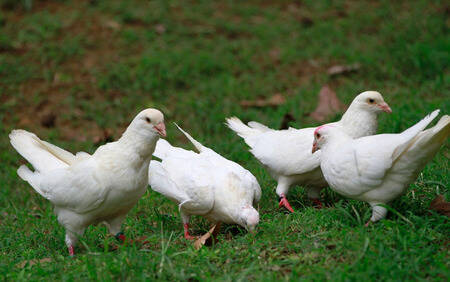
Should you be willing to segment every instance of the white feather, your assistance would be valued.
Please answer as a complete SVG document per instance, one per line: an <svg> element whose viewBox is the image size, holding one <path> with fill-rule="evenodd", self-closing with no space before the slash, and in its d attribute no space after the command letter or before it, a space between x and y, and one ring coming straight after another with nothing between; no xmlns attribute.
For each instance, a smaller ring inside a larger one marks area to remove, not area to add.
<svg viewBox="0 0 450 282"><path fill-rule="evenodd" d="M9 136L12 146L34 167L34 172L23 164L18 170L18 175L27 182L41 195L53 203L59 221L66 229L66 243L69 247L75 245L87 226L105 221L109 224L111 233L116 233L120 231L122 222L128 212L137 202L145 192L148 181L148 167L158 136L152 125L147 123L144 117L151 117L154 122L163 122L162 112L152 109L147 109L138 114L119 140L99 147L93 155L81 152L75 155L54 145L39 139L35 134L22 130L13 130Z"/></svg>
<svg viewBox="0 0 450 282"><path fill-rule="evenodd" d="M166 141L158 140L156 151L161 162L152 161L149 172L150 178L149 182L152 189L174 201L179 205L184 223L188 223L190 215L201 215L214 222L235 223L247 227L242 212L243 208L250 208L259 201L261 194L261 189L256 179L250 172L239 165L222 157L211 149L204 146L193 138L186 132L177 126L180 130L191 142L195 146L199 153L172 146Z"/></svg>
<svg viewBox="0 0 450 282"><path fill-rule="evenodd" d="M235 116L227 119L226 123L228 127L237 133L246 143L250 147L250 151L268 170L271 175L278 183L276 191L279 197L287 194L290 186L294 184L304 185L308 192L309 198L318 198L321 189L327 186L327 184L320 169L320 152L311 153L311 148L313 141L313 133L316 128L308 128L298 129L290 128L286 130L273 130L259 123L253 121L247 126ZM366 106L366 100L370 97L377 99L381 102L385 102L382 97L378 92L370 91L362 93L356 97L340 121L331 124L339 127L354 138L375 134L377 129L377 117L378 111Z"/></svg>
<svg viewBox="0 0 450 282"><path fill-rule="evenodd" d="M440 110L436 110L416 124L399 134L382 134L364 137L353 140L339 129L330 127L320 129L319 131L325 140L321 149L322 153L321 167L325 178L333 190L345 196L370 203L373 207L379 204L386 204L403 194L410 183L414 182L418 175L425 165L437 152L450 133L450 119L446 115L431 129L423 130L438 114ZM371 220L376 221L384 217L388 211L383 207L378 207L374 210Z"/></svg>

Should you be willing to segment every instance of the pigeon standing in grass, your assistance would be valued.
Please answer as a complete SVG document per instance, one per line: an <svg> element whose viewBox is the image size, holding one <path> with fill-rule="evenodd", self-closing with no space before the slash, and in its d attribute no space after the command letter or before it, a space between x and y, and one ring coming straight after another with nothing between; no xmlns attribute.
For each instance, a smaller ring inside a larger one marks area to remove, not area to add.
<svg viewBox="0 0 450 282"><path fill-rule="evenodd" d="M436 110L418 123L399 134L382 134L353 139L340 128L332 125L326 125L316 128L314 135L313 151L321 150L321 167L324 177L332 189L343 196L362 201L368 202L372 208L372 215L370 221L375 222L386 217L387 209L383 206L403 194L409 185L414 182L421 170L435 155L450 133L450 117L445 114L434 127L424 130L438 114L440 110Z"/></svg>
<svg viewBox="0 0 450 282"><path fill-rule="evenodd" d="M70 255L74 255L74 248L79 238L89 225L106 222L109 227L109 231L119 239L123 241L125 237L121 231L121 225L127 214L146 191L148 180L148 167L159 136L166 136L163 114L155 109L145 109L136 116L118 141L109 143L99 147L92 156L81 151L75 155L56 146L39 139L35 134L22 130L14 130L9 134L11 145L33 166L34 172L23 164L17 171L19 176L26 181L41 195L50 201L55 207L55 211L59 223L65 227L66 233L65 241Z"/></svg>
<svg viewBox="0 0 450 282"><path fill-rule="evenodd" d="M158 140L154 154L161 162L153 160L150 165L149 184L153 190L162 194L178 204L184 228L184 235L186 239L194 239L189 233L189 221L191 215L200 215L215 223L222 223L237 224L250 231L254 230L259 221L259 213L253 206L259 202L261 195L261 189L255 177L247 170L236 163L226 159L209 148L205 147L180 128L178 127L193 144L199 153L172 146L165 140Z"/></svg>
<svg viewBox="0 0 450 282"><path fill-rule="evenodd" d="M312 154L311 150L314 128L274 130L254 121L248 123L248 127L236 117L226 119L228 127L237 133L250 147L250 151L268 170L277 183L276 192L279 198L279 206L294 212L286 197L290 186L296 184L305 186L309 197L318 207L322 207L320 200L320 192L327 184L320 169L320 152ZM373 91L366 91L356 96L341 120L332 124L340 128L353 138L376 134L378 125L377 117L380 112L392 113L391 109L385 101L380 93Z"/></svg>

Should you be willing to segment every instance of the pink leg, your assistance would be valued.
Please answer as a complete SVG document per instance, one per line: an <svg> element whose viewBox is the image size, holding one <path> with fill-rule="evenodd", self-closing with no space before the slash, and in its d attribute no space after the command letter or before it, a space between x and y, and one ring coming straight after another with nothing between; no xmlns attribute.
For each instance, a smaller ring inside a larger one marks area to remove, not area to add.
<svg viewBox="0 0 450 282"><path fill-rule="evenodd" d="M292 213L293 211L294 213L294 211L286 198L284 194L281 194L279 205L280 209L281 207L285 207L288 211Z"/></svg>
<svg viewBox="0 0 450 282"><path fill-rule="evenodd" d="M365 225L365 227L368 227L371 222L371 220L369 220Z"/></svg>
<svg viewBox="0 0 450 282"><path fill-rule="evenodd" d="M74 247L73 246L69 246L68 248L69 254L70 256L74 256Z"/></svg>
<svg viewBox="0 0 450 282"><path fill-rule="evenodd" d="M320 209L324 208L323 207L323 205L319 199L312 199L313 205L314 203L315 208Z"/></svg>
<svg viewBox="0 0 450 282"><path fill-rule="evenodd" d="M188 229L189 229L189 225L190 224L187 223L183 224L184 230L184 235L185 239L190 240L196 239L195 238L195 237L190 235Z"/></svg>
<svg viewBox="0 0 450 282"><path fill-rule="evenodd" d="M120 232L116 234L115 237L116 239L122 243L124 243L126 239L126 238L123 232Z"/></svg>

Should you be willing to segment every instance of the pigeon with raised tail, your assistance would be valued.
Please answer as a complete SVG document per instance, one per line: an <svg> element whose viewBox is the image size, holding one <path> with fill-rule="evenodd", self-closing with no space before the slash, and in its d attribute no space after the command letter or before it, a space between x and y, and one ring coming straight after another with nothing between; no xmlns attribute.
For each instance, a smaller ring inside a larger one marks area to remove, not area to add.
<svg viewBox="0 0 450 282"><path fill-rule="evenodd" d="M290 187L295 184L302 185L307 189L308 197L314 202L317 207L323 206L319 199L321 189L328 186L320 169L320 152L311 153L311 145L313 141L313 133L315 128L308 128L298 129L290 128L286 130L274 130L257 122L249 122L248 126L235 117L227 118L226 125L241 137L250 148L250 152L266 167L271 175L277 182L276 192L279 198L279 206L294 212L286 197ZM341 120L332 124L340 128L353 138L376 134L378 125L377 118L379 113L383 112L392 113L391 108L384 100L381 94L375 91L366 91L356 96Z"/></svg>
<svg viewBox="0 0 450 282"><path fill-rule="evenodd" d="M9 134L11 145L33 166L34 172L25 165L20 166L17 172L20 177L27 182L42 196L50 201L54 206L58 221L66 230L65 240L70 256L74 255L74 247L89 225L106 222L111 233L121 240L126 240L121 230L121 225L127 214L145 192L148 184L148 171L149 163L159 137L166 135L163 114L155 109L145 109L136 116L118 141L109 143L99 147L92 155L81 151L75 155L69 152L38 138L35 134L22 130L14 130Z"/></svg>
<svg viewBox="0 0 450 282"><path fill-rule="evenodd" d="M184 238L193 239L189 232L189 220L192 215L200 215L214 223L220 223L237 224L252 232L259 222L259 212L253 207L259 202L261 195L261 189L255 177L247 170L238 164L223 157L211 149L202 145L187 133L177 126L195 147L199 153L173 146L165 140L158 140L154 155L162 161L151 160L149 174L149 183L152 189L177 203L179 207L184 229Z"/></svg>
<svg viewBox="0 0 450 282"><path fill-rule="evenodd" d="M422 169L431 160L448 137L450 132L450 117L446 115L442 117L436 125L428 129L424 130L438 114L440 110L436 110L416 124L399 134L382 134L353 139L340 128L332 125L325 125L317 128L314 133L314 140L312 151L321 150L321 169L326 180L334 191L346 197L367 202L372 206L372 215L369 222L375 222L385 217L387 213L385 205L404 193L410 184L414 182Z"/></svg>

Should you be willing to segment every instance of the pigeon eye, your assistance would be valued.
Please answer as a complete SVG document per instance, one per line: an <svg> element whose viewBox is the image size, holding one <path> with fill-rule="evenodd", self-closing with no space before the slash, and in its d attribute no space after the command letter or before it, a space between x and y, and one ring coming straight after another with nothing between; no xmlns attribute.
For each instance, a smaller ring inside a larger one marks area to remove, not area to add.
<svg viewBox="0 0 450 282"><path fill-rule="evenodd" d="M316 135L317 138L320 138L321 136L318 132Z"/></svg>
<svg viewBox="0 0 450 282"><path fill-rule="evenodd" d="M367 101L369 101L369 103L373 104L375 102L374 99L371 98Z"/></svg>
<svg viewBox="0 0 450 282"><path fill-rule="evenodd" d="M147 117L145 119L147 123L151 123L151 119Z"/></svg>

